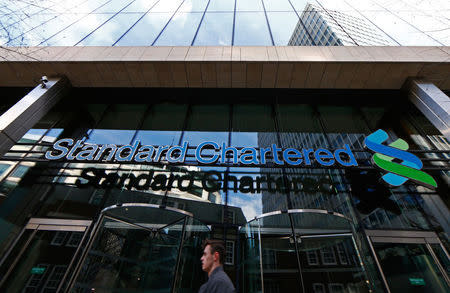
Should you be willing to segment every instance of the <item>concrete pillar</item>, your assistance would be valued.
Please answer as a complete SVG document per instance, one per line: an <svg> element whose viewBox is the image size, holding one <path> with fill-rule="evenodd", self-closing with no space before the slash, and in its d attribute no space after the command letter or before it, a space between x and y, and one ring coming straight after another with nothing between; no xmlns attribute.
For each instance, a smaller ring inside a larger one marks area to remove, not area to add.
<svg viewBox="0 0 450 293"><path fill-rule="evenodd" d="M64 95L70 90L70 82L64 77L49 78L43 77L42 82L29 93L14 105L6 112L0 116L0 156L2 156L21 138L26 134L28 130L34 126L60 99Z"/></svg>
<svg viewBox="0 0 450 293"><path fill-rule="evenodd" d="M404 88L408 91L408 95L411 102L417 106L417 107L442 134L450 141L450 98L432 83L425 80L417 79L411 79L406 84Z"/></svg>

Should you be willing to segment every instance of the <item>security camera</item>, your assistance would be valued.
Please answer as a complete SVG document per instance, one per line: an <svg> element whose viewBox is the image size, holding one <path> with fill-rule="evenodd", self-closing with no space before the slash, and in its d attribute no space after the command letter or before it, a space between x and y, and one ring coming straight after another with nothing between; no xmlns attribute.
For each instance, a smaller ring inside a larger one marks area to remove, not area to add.
<svg viewBox="0 0 450 293"><path fill-rule="evenodd" d="M41 79L41 87L44 88L46 87L46 82L47 84L48 80L47 76L42 76Z"/></svg>

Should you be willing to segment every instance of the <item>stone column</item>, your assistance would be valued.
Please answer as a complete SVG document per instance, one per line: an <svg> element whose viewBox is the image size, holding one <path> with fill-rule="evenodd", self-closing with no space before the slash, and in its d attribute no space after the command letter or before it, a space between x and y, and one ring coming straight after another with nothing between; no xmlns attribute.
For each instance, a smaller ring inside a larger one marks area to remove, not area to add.
<svg viewBox="0 0 450 293"><path fill-rule="evenodd" d="M3 156L21 138L26 134L28 130L34 126L70 89L70 83L67 78L63 77L47 78L43 76L41 83L14 105L6 112L0 116L0 156Z"/></svg>
<svg viewBox="0 0 450 293"><path fill-rule="evenodd" d="M408 91L408 96L411 101L448 140L450 140L450 98L431 82L419 79L411 79L406 83L404 88Z"/></svg>

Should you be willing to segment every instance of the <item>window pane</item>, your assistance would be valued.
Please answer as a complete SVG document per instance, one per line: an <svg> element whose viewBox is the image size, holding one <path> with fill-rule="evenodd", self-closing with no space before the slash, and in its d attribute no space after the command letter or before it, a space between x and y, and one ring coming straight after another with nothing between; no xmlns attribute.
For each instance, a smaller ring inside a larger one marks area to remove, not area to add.
<svg viewBox="0 0 450 293"><path fill-rule="evenodd" d="M423 45L440 45L438 43L398 17L392 14L387 10L371 1L367 0L358 1L352 2L352 6L369 19L382 30L402 45L406 46Z"/></svg>
<svg viewBox="0 0 450 293"><path fill-rule="evenodd" d="M181 130L183 127L187 110L187 105L163 103L152 106L150 111L144 120L141 130L139 130L136 136L136 140L140 140L143 145L178 145L181 135ZM170 120L166 118L170 116Z"/></svg>
<svg viewBox="0 0 450 293"><path fill-rule="evenodd" d="M310 0L290 0L290 1L294 7L296 11L301 11L307 10L305 9L308 3L312 3L311 2Z"/></svg>
<svg viewBox="0 0 450 293"><path fill-rule="evenodd" d="M297 13L291 12L267 12L267 15L273 38L274 42L276 46L286 46L296 29L299 19L296 14Z"/></svg>
<svg viewBox="0 0 450 293"><path fill-rule="evenodd" d="M197 35L194 45L215 46L222 46L231 45L232 37L233 13L229 12L230 13L206 13L203 20Z"/></svg>
<svg viewBox="0 0 450 293"><path fill-rule="evenodd" d="M207 0L185 0L181 6L179 10L179 12L204 12L205 9L208 2Z"/></svg>
<svg viewBox="0 0 450 293"><path fill-rule="evenodd" d="M70 26L66 29L60 32L48 40L45 45L54 46L73 46L84 37L91 32L109 18L112 15L106 14L91 14Z"/></svg>
<svg viewBox="0 0 450 293"><path fill-rule="evenodd" d="M272 43L267 25L265 14L262 12L236 12L236 19L235 30L234 45L241 46L249 45L256 46L260 45L263 46L268 46L272 45Z"/></svg>
<svg viewBox="0 0 450 293"><path fill-rule="evenodd" d="M235 1L231 1L215 0L210 0L210 1L207 12L208 11L209 12L217 11L221 12L228 11L234 11Z"/></svg>
<svg viewBox="0 0 450 293"><path fill-rule="evenodd" d="M119 11L124 8L132 2L132 0L115 0L109 2L95 11L95 13L116 13Z"/></svg>
<svg viewBox="0 0 450 293"><path fill-rule="evenodd" d="M136 46L140 46L151 45L164 26L166 25L173 13L149 13L143 17L131 30L127 32L125 36L120 39L116 45L129 46L133 45Z"/></svg>
<svg viewBox="0 0 450 293"><path fill-rule="evenodd" d="M152 8L151 12L175 12L179 7L182 2L182 0L167 0L161 1L161 0Z"/></svg>
<svg viewBox="0 0 450 293"><path fill-rule="evenodd" d="M293 11L293 9L288 0L263 0L266 11Z"/></svg>
<svg viewBox="0 0 450 293"><path fill-rule="evenodd" d="M21 37L17 38L8 44L10 46L19 46L21 45L34 46L38 45L45 40L58 32L77 20L79 16L72 14L63 14L43 24L28 32Z"/></svg>
<svg viewBox="0 0 450 293"><path fill-rule="evenodd" d="M89 36L78 44L76 45L85 46L110 46L114 44L120 36L136 22L142 15L142 13L129 13L125 14L119 14L109 20L103 25Z"/></svg>
<svg viewBox="0 0 450 293"><path fill-rule="evenodd" d="M237 11L262 11L264 10L262 5L261 0L237 0L236 12Z"/></svg>
<svg viewBox="0 0 450 293"><path fill-rule="evenodd" d="M146 12L158 1L156 0L136 0L122 11L122 13L125 12Z"/></svg>
<svg viewBox="0 0 450 293"><path fill-rule="evenodd" d="M182 13L178 12L171 20L169 24L165 29L154 45L159 46L187 46L191 45L192 41L201 19L203 13Z"/></svg>

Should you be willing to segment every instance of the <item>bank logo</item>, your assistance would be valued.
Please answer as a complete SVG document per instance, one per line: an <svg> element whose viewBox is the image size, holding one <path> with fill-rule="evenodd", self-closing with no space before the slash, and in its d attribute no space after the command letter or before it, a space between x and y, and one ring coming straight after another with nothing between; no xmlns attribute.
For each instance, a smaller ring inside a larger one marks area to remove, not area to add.
<svg viewBox="0 0 450 293"><path fill-rule="evenodd" d="M388 134L380 129L366 137L365 142L366 147L375 153L372 157L373 164L382 169L389 172L381 177L382 179L391 186L399 186L403 184L408 180L411 180L419 184L433 189L437 187L436 181L428 174L422 171L423 163L417 156L406 151L409 147L408 143L402 139L398 139L388 145L382 145L388 138ZM400 163L396 163L400 160Z"/></svg>

